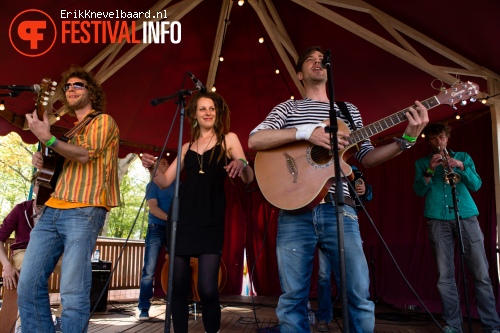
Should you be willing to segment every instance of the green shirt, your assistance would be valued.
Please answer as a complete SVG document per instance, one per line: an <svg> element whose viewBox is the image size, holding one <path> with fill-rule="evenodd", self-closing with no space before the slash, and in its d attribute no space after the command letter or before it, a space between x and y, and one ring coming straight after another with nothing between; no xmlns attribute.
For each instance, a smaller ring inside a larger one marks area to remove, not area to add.
<svg viewBox="0 0 500 333"><path fill-rule="evenodd" d="M455 216L453 199L450 185L444 182L444 173L442 165L437 167L429 183L426 183L423 173L427 170L432 155L418 159L415 164L416 170L414 184L414 190L419 197L425 196L425 217L432 219L447 220L454 220ZM478 209L468 190L476 192L481 186L482 182L476 171L474 163L470 155L464 152L456 152L449 151L452 158L464 162L464 172L457 168L452 171L460 175L461 179L456 185L456 189L460 219L479 215Z"/></svg>

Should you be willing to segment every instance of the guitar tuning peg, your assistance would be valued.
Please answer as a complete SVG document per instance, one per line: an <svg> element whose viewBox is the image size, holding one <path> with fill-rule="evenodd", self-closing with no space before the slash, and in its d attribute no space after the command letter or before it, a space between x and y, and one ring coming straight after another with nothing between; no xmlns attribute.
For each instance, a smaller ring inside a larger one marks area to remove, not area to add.
<svg viewBox="0 0 500 333"><path fill-rule="evenodd" d="M455 110L457 110L457 107L454 105L452 105L452 108Z"/></svg>
<svg viewBox="0 0 500 333"><path fill-rule="evenodd" d="M45 100L42 104L42 105L47 106L48 104Z"/></svg>
<svg viewBox="0 0 500 333"><path fill-rule="evenodd" d="M463 100L459 103L463 106L467 104L467 101L465 100Z"/></svg>
<svg viewBox="0 0 500 333"><path fill-rule="evenodd" d="M53 87L57 86L57 82L56 81L52 81L52 85Z"/></svg>
<svg viewBox="0 0 500 333"><path fill-rule="evenodd" d="M44 100L47 101L49 100L49 97L44 97Z"/></svg>

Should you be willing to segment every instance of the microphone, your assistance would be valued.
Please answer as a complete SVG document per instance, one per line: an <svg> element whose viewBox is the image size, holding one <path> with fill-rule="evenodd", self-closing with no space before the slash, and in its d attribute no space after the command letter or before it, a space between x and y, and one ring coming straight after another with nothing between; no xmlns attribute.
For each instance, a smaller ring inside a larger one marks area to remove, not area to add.
<svg viewBox="0 0 500 333"><path fill-rule="evenodd" d="M33 84L35 85L27 86L10 85L4 86L0 86L0 89L7 89L9 90L22 92L23 91L27 91L35 93L38 93L40 90L40 85L38 84Z"/></svg>
<svg viewBox="0 0 500 333"><path fill-rule="evenodd" d="M188 71L187 73L191 79L194 83L196 87L199 92L200 93L205 94L207 91L206 87L190 72Z"/></svg>
<svg viewBox="0 0 500 333"><path fill-rule="evenodd" d="M331 65L331 51L332 50L328 49L324 52L323 58L321 62L321 66L322 68L326 68L326 67Z"/></svg>

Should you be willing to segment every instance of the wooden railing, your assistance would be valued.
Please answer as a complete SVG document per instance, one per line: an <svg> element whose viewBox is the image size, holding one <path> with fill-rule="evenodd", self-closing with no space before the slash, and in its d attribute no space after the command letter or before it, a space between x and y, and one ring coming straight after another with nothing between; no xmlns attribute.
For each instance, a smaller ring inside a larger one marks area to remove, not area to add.
<svg viewBox="0 0 500 333"><path fill-rule="evenodd" d="M100 250L100 256L101 260L110 261L112 264L112 271L114 271L110 284L109 289L112 290L139 289L140 285L141 271L143 266L144 250L144 240L129 240L125 248L125 239L121 239L102 237L98 237L96 248ZM49 280L49 289L51 293L59 293L59 278L58 274L53 273ZM10 256L10 249L9 245L13 242L12 238L6 241L8 256ZM3 267L0 262L0 269Z"/></svg>

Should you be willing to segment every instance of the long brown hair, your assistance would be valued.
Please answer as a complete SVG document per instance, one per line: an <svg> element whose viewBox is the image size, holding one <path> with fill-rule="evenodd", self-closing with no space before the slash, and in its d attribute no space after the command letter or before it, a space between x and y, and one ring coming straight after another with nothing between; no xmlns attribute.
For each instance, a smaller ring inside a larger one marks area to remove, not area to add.
<svg viewBox="0 0 500 333"><path fill-rule="evenodd" d="M224 99L219 94L212 92L208 92L204 94L198 93L193 96L186 107L186 116L191 128L191 135L190 142L193 143L200 137L200 127L197 122L196 117L197 105L199 98L208 98L213 101L216 112L215 122L213 128L216 138L216 144L221 144L222 148L217 160L218 162L226 151L225 135L229 132L230 124L230 111L228 106ZM209 160L211 161L214 152L213 150Z"/></svg>

